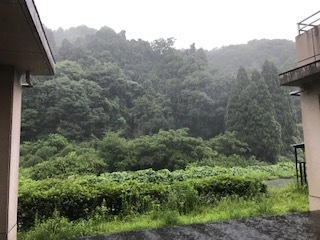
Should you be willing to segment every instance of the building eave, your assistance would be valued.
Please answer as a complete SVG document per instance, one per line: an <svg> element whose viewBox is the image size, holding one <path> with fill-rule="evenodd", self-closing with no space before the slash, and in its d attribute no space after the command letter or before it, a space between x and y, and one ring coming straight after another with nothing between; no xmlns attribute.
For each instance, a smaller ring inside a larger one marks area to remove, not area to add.
<svg viewBox="0 0 320 240"><path fill-rule="evenodd" d="M53 75L55 71L55 61L52 53L36 7L33 0L0 0L0 24L1 28L0 39L0 65L12 65L24 71L29 71L33 75Z"/></svg>

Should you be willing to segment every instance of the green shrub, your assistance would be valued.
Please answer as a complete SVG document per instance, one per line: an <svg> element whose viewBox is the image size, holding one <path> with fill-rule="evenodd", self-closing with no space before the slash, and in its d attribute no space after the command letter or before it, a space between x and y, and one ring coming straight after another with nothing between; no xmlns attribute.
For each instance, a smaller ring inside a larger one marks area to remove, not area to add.
<svg viewBox="0 0 320 240"><path fill-rule="evenodd" d="M138 170L151 168L155 170L166 169L173 170L185 168L189 162L190 163L210 159L218 155L218 154L205 144L204 140L200 138L196 138L188 136L187 129L179 129L166 131L160 130L159 133L149 136L150 135L141 136L132 140L126 139L120 136L120 133L109 132L99 144L98 149L100 157L109 165L109 172L117 171L130 170L134 171Z"/></svg>
<svg viewBox="0 0 320 240"><path fill-rule="evenodd" d="M108 173L104 173L99 176L99 179L103 180L114 181L121 183L130 180L136 180L140 182L162 183L166 184L170 184L175 181L183 181L189 179L205 178L225 174L229 174L235 176L253 176L263 180L278 178L289 178L295 176L295 164L288 162L286 163L279 163L275 165L262 165L243 167L234 167L230 168L215 166L216 167L204 166L188 165L186 169L182 170L170 171L166 169L155 171L151 169L141 170L133 172L128 171Z"/></svg>
<svg viewBox="0 0 320 240"><path fill-rule="evenodd" d="M31 167L36 165L36 164L50 160L52 158L61 151L69 144L67 139L62 136L58 134L49 134L46 139L39 140L35 142L28 142L28 141L21 144L20 151L21 158L20 161L20 165L23 167Z"/></svg>
<svg viewBox="0 0 320 240"><path fill-rule="evenodd" d="M76 152L71 152L64 157L58 157L49 161L46 161L38 164L31 169L31 179L37 180L56 177L57 178L65 178L69 176L74 175L94 174L98 175L106 170L106 164L98 157L93 149L87 149L87 152L79 156Z"/></svg>
<svg viewBox="0 0 320 240"><path fill-rule="evenodd" d="M96 209L104 205L107 210L108 214L127 215L134 213L141 213L151 211L155 205L166 206L181 213L186 213L191 212L203 197L216 199L220 197L228 195L250 196L266 191L266 185L256 179L224 175L201 179L195 179L169 184L161 184L145 182L143 183L133 180L120 183L99 178L93 177L72 177L65 179L48 179L37 181L26 179L20 180L18 216L19 226L22 228L27 228L33 225L35 221L35 214L41 220L50 218L56 209L62 216L72 220L82 218L86 218L95 214Z"/></svg>
<svg viewBox="0 0 320 240"><path fill-rule="evenodd" d="M266 184L260 181L257 181L257 179L240 176L221 175L221 176L205 178L206 179L193 179L187 180L198 192L202 196L208 196L211 198L218 199L224 196L233 195L242 196L246 196L250 197L258 193L266 193Z"/></svg>
<svg viewBox="0 0 320 240"><path fill-rule="evenodd" d="M237 137L235 132L230 132L226 131L225 133L217 136L215 138L209 139L207 143L209 147L216 151L220 154L225 156L236 155L240 156L247 157L251 156L250 152L251 152L249 145L245 142L240 141Z"/></svg>
<svg viewBox="0 0 320 240"><path fill-rule="evenodd" d="M194 186L188 182L184 181L185 182L176 182L171 185L169 193L168 198L165 204L166 208L179 212L179 214L186 214L191 212L196 207L199 202L199 196L197 190L195 190Z"/></svg>
<svg viewBox="0 0 320 240"><path fill-rule="evenodd" d="M259 161L253 156L249 157L244 157L239 155L233 154L227 156L219 154L215 157L210 159L203 159L197 162L190 164L193 166L209 166L213 167L216 166L229 168L236 167L260 166L265 166L269 165L265 162Z"/></svg>
<svg viewBox="0 0 320 240"><path fill-rule="evenodd" d="M109 171L124 170L126 169L125 161L128 157L130 144L130 141L120 136L121 134L119 131L118 133L112 132L108 132L104 138L99 142L98 147L98 153L99 155L109 167L108 168Z"/></svg>

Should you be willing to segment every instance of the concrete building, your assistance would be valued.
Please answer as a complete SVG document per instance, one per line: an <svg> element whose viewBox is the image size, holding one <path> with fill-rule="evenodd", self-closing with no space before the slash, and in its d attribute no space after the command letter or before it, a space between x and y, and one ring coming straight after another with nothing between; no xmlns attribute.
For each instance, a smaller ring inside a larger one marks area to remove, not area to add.
<svg viewBox="0 0 320 240"><path fill-rule="evenodd" d="M285 86L296 86L301 88L293 94L300 96L302 112L302 118L306 160L308 185L309 189L309 207L311 211L320 210L320 125L320 24L320 11L298 23L298 35L296 38L296 48L297 68L281 74L279 76L280 83Z"/></svg>
<svg viewBox="0 0 320 240"><path fill-rule="evenodd" d="M1 135L0 142L0 240L12 240L16 239L17 224L17 209L19 158L20 132L21 105L22 89L22 78L26 79L28 84L30 75L54 75L54 60L37 11L33 0L0 0L0 131Z"/></svg>

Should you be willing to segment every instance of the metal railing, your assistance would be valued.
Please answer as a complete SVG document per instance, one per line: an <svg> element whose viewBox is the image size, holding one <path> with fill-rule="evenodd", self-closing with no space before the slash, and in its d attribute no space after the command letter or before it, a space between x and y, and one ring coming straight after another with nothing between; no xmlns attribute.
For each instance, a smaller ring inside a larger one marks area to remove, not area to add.
<svg viewBox="0 0 320 240"><path fill-rule="evenodd" d="M314 27L315 27L320 24L320 11L318 11L307 18L298 23L298 33L299 35L304 32L309 30Z"/></svg>
<svg viewBox="0 0 320 240"><path fill-rule="evenodd" d="M303 186L303 185L307 185L307 179L306 166L306 162L304 157L304 153L305 147L304 143L300 143L298 144L294 144L290 146L294 147L295 157L296 172L297 184ZM301 149L303 153L303 157L299 159L298 154L298 149Z"/></svg>

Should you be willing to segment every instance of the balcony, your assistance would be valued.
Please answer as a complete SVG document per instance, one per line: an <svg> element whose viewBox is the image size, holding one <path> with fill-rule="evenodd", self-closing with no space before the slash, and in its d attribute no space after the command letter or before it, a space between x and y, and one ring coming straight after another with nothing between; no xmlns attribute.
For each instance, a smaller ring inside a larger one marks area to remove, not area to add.
<svg viewBox="0 0 320 240"><path fill-rule="evenodd" d="M312 82L317 80L320 76L320 11L319 11L298 23L298 35L296 38L296 56L297 64L298 68L286 72L279 75L279 78L281 85L290 86L301 86Z"/></svg>

